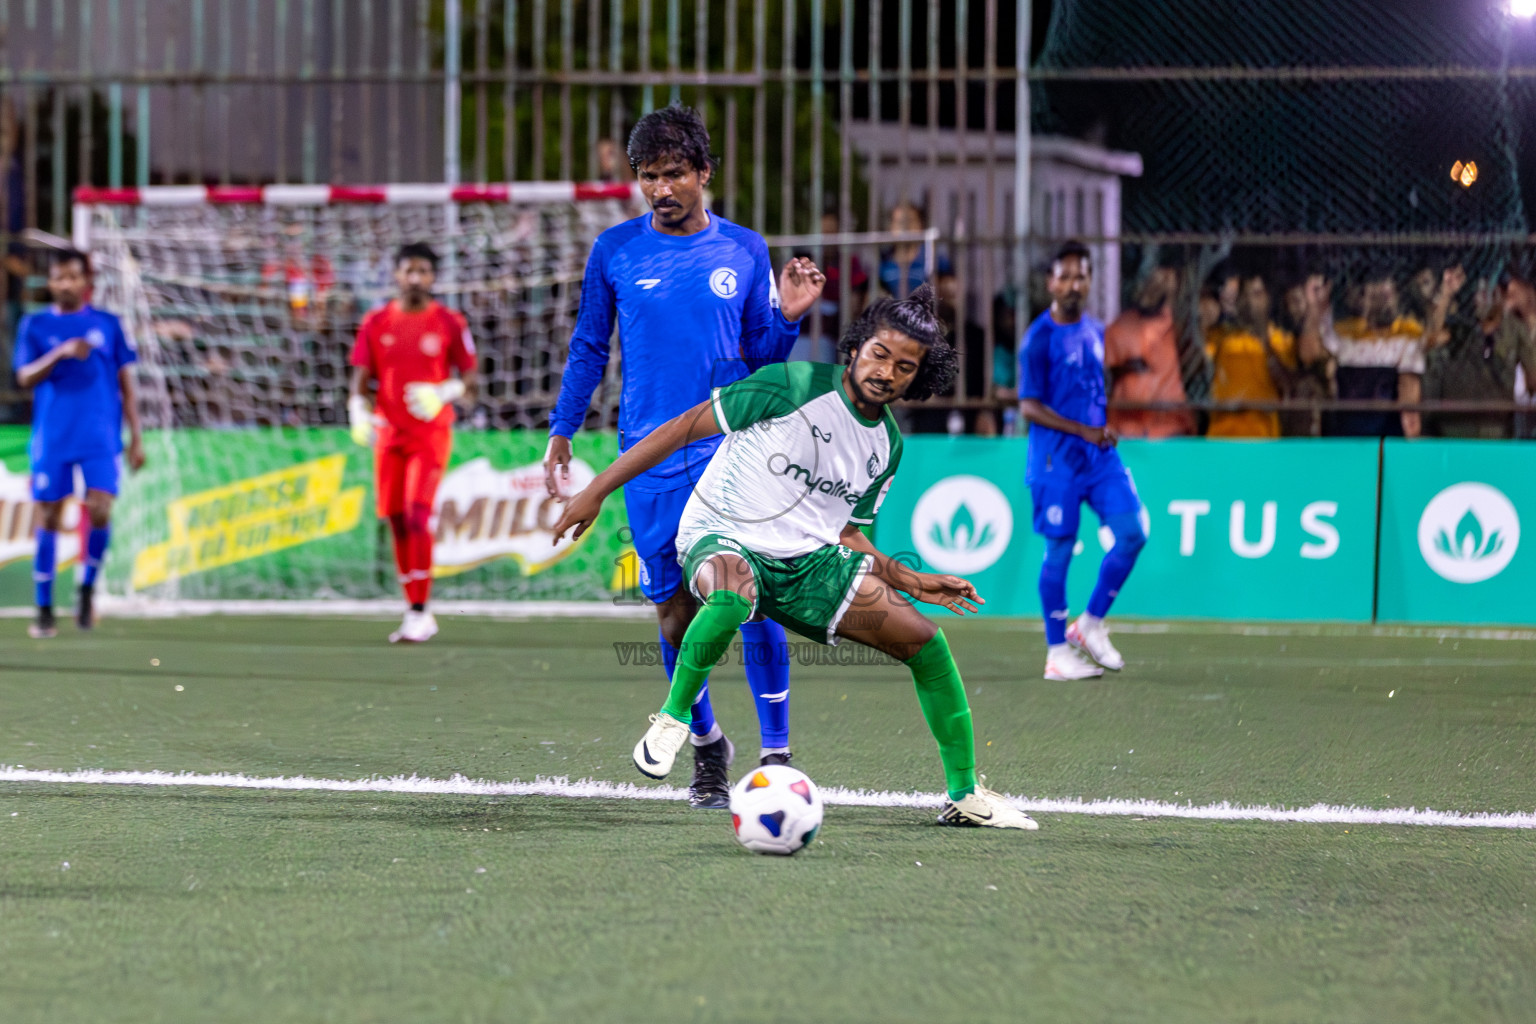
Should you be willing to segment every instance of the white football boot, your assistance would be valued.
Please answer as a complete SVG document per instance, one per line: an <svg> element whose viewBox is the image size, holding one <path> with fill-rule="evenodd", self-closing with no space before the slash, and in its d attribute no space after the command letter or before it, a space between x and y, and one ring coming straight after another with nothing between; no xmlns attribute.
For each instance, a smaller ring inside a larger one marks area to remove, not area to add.
<svg viewBox="0 0 1536 1024"><path fill-rule="evenodd" d="M1066 633L1067 642L1073 647L1087 654L1107 670L1120 671L1124 666L1124 659L1109 639L1108 627L1104 620L1092 618L1084 614L1068 626Z"/></svg>
<svg viewBox="0 0 1536 1024"><path fill-rule="evenodd" d="M418 612L407 609L399 629L391 633L388 638L390 643L408 642L413 643L425 642L437 634L438 628L434 615L429 611Z"/></svg>
<svg viewBox="0 0 1536 1024"><path fill-rule="evenodd" d="M1028 830L1038 830L1038 823L999 794L979 784L973 792L960 800L947 802L938 820L940 824L963 827L985 827Z"/></svg>
<svg viewBox="0 0 1536 1024"><path fill-rule="evenodd" d="M1104 669L1081 654L1069 644L1059 644L1049 648L1043 677L1048 680L1067 681L1087 679L1102 676Z"/></svg>
<svg viewBox="0 0 1536 1024"><path fill-rule="evenodd" d="M667 714L659 713L650 716L650 727L634 749L632 757L635 765L641 774L653 779L664 779L672 769L676 756L690 735L690 727Z"/></svg>

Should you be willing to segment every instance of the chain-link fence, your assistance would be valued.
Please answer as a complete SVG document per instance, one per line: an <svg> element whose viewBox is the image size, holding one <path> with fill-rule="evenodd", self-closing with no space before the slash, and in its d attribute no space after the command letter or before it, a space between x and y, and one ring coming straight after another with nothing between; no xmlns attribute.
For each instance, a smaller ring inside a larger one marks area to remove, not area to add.
<svg viewBox="0 0 1536 1024"><path fill-rule="evenodd" d="M1318 372L1327 384L1292 387L1273 365L1265 395L1221 386L1222 360L1239 313L1230 283L1235 272L1263 278L1276 322L1299 348L1302 327L1282 309L1285 297L1315 272L1328 280L1330 320L1364 317L1365 277L1390 270L1404 317L1430 302L1410 286L1418 273L1463 264L1467 276L1433 345L1458 379L1494 322L1494 296L1530 335L1521 282L1531 275L1530 207L1536 200L1536 36L1498 0L1319 0L1234 7L1187 0L764 0L77 0L71 4L0 0L0 155L8 240L35 243L68 234L71 189L89 185L624 179L627 128L645 111L676 99L702 109L723 164L712 190L717 212L770 235L780 260L796 249L819 257L835 277L807 332L809 355L825 354L839 327L866 297L937 277L966 367L950 405L965 429L1002 429L1019 333L1045 305L1039 262L1065 236L1084 236L1095 250L1094 313L1135 326L1136 301L1159 266L1177 265L1179 289L1169 301L1181 393L1206 423L1219 402L1328 404L1340 400L1337 354ZM10 312L41 297L24 249L8 248ZM1506 368L1523 373L1519 343L1485 382L1450 385L1516 407ZM868 240L865 232L938 231L934 246ZM1422 335L1424 401L1462 401L1432 383ZM1268 366L1267 330L1255 327L1246 358ZM914 424L941 428L957 422L942 407ZM1014 132L1021 99L1031 111L1032 134Z"/></svg>

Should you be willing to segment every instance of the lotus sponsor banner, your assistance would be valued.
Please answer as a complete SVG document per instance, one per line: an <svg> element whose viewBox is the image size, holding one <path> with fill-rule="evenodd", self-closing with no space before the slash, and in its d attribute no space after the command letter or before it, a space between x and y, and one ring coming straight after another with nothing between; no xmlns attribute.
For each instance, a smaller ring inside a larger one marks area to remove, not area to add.
<svg viewBox="0 0 1536 1024"><path fill-rule="evenodd" d="M1536 601L1532 597L1532 580L1536 578L1536 559L1531 538L1522 536L1522 527L1536 523L1536 445L1445 440L1430 444L1387 441L1384 449L1378 617L1384 621L1483 623L1536 623Z"/></svg>
<svg viewBox="0 0 1536 1024"><path fill-rule="evenodd" d="M913 529L911 536L915 550L925 563L944 572L964 575L984 571L999 562L1013 538L1014 520L1012 504L1004 491L983 476L959 472L942 479L921 493L912 512Z"/></svg>
<svg viewBox="0 0 1536 1024"><path fill-rule="evenodd" d="M1374 441L1220 442L1193 440L1124 443L1119 450L1141 498L1148 543L1115 606L1116 612L1136 616L1369 621L1372 608L1378 446ZM889 553L903 552L927 568L970 577L987 601L985 614L1038 615L1037 581L1044 545L1032 529L1033 509L1024 478L1026 441L914 436L906 439L902 463L876 526L877 543ZM1070 608L1080 612L1093 588L1099 563L1114 540L1086 508L1069 581Z"/></svg>

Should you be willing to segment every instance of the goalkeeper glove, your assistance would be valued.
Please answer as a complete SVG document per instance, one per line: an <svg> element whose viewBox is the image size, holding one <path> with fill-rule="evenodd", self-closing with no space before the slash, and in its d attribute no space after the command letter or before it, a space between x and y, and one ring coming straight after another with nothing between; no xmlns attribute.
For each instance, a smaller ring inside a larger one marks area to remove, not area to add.
<svg viewBox="0 0 1536 1024"><path fill-rule="evenodd" d="M366 399L361 396L355 395L349 398L348 405L350 435L353 441L360 446L371 447L374 442L374 426L372 412Z"/></svg>
<svg viewBox="0 0 1536 1024"><path fill-rule="evenodd" d="M457 379L450 379L439 383L415 382L406 384L405 391L407 408L412 415L421 420L429 422L435 419L446 405L464 395L465 387L462 381Z"/></svg>

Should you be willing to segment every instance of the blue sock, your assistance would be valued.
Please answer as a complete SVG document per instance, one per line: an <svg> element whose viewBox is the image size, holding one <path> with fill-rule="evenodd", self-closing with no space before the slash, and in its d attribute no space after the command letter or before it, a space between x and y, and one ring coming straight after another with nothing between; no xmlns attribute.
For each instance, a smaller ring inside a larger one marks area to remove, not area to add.
<svg viewBox="0 0 1536 1024"><path fill-rule="evenodd" d="M771 750L788 747L789 727L789 650L783 627L776 622L766 620L761 622L746 622L741 627L746 677L755 701L760 725L761 747Z"/></svg>
<svg viewBox="0 0 1536 1024"><path fill-rule="evenodd" d="M1147 540L1138 513L1122 513L1108 518L1105 523L1114 534L1114 543L1101 564L1096 585L1087 607L1088 613L1097 618L1105 617L1132 569Z"/></svg>
<svg viewBox="0 0 1536 1024"><path fill-rule="evenodd" d="M89 531L83 581L84 585L91 586L95 583L103 558L110 542L111 530L110 525L98 528L93 528Z"/></svg>
<svg viewBox="0 0 1536 1024"><path fill-rule="evenodd" d="M708 682L706 681L692 707L692 720L689 728L694 735L705 736L715 728L716 722L709 696ZM679 652L667 640L664 634L658 631L658 637L660 644L664 666L669 682L673 679Z"/></svg>
<svg viewBox="0 0 1536 1024"><path fill-rule="evenodd" d="M1076 537L1052 538L1045 538L1046 550L1039 579L1039 591L1044 619L1046 640L1049 647L1064 643L1068 612L1066 585L1068 572Z"/></svg>
<svg viewBox="0 0 1536 1024"><path fill-rule="evenodd" d="M52 607L52 588L56 565L56 555L57 533L39 528L36 534L36 550L34 562L34 573L36 604L40 607Z"/></svg>

